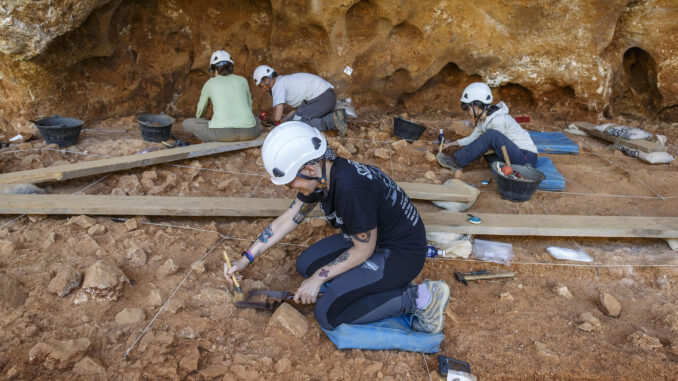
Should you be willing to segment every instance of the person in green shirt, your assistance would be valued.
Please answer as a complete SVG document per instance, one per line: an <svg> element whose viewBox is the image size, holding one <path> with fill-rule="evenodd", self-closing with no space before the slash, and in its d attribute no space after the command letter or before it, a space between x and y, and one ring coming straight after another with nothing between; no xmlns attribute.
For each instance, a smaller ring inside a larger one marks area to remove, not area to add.
<svg viewBox="0 0 678 381"><path fill-rule="evenodd" d="M214 77L210 78L203 86L198 104L195 118L188 118L183 121L183 128L185 132L194 135L204 142L221 141L227 142L234 141L252 140L259 136L261 132L260 121L252 113L252 104L250 90L247 81L244 77L233 74L234 63L229 53L223 50L217 50L212 55L210 61L210 71L214 73ZM203 119L211 100L213 111L212 120Z"/></svg>

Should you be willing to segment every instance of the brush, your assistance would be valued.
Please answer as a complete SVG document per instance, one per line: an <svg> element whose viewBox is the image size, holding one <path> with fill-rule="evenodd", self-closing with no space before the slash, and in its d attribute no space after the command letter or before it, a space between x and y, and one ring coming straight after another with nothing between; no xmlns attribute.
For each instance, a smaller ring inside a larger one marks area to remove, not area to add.
<svg viewBox="0 0 678 381"><path fill-rule="evenodd" d="M244 300L244 296L241 288L238 281L237 280L235 274L232 274L232 279L234 283L234 296L233 298L234 302L239 302ZM232 268L231 267L230 261L226 251L224 249L223 255L225 260L227 264L228 269Z"/></svg>

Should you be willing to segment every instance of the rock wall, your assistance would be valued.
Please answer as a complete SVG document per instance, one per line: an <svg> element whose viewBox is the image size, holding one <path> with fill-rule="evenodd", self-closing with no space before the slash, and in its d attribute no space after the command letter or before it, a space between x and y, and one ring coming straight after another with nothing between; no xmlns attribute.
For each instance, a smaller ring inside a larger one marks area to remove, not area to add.
<svg viewBox="0 0 678 381"><path fill-rule="evenodd" d="M517 0L509 1L477 0L472 2L461 0L336 0L247 0L148 0L9 0L0 5L0 125L9 131L35 117L55 113L89 119L146 112L165 112L179 117L193 114L202 84L209 78L208 60L212 50L225 49L235 58L235 73L250 78L253 68L265 62L284 74L299 71L315 72L335 84L340 95L351 96L359 107L403 111L457 110L460 90L474 80L486 80L496 91L498 98L521 98L527 106L559 109L553 106L569 99L593 111L614 115L623 113L650 116L669 116L678 102L678 2L674 0ZM271 101L251 84L255 110ZM351 77L343 73L345 65L355 69Z"/></svg>

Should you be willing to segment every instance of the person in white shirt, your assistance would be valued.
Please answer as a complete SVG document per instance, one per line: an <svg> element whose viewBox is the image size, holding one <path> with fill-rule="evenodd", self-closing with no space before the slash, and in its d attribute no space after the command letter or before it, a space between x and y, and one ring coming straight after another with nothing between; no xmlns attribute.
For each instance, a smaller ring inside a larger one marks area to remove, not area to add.
<svg viewBox="0 0 678 381"><path fill-rule="evenodd" d="M286 75L279 75L272 67L265 65L260 65L254 71L253 78L256 86L266 93L271 94L273 111L271 116L264 112L259 116L276 125L287 120L303 121L321 131L337 130L342 138L347 130L346 113L344 109L334 110L336 105L336 98L333 86L326 80L316 75L307 73L298 73ZM283 118L283 109L285 103L295 110Z"/></svg>
<svg viewBox="0 0 678 381"><path fill-rule="evenodd" d="M489 150L494 149L497 158L506 161L503 157L501 146L506 146L510 162L514 164L536 167L537 157L537 149L528 132L521 127L509 114L507 106L502 102L492 106L493 97L488 85L481 82L475 82L466 87L461 98L461 106L463 110L468 112L474 118L476 125L472 133L467 137L445 144L444 148L455 146L463 146L453 154L451 162L444 165L450 169L459 170L476 160Z"/></svg>

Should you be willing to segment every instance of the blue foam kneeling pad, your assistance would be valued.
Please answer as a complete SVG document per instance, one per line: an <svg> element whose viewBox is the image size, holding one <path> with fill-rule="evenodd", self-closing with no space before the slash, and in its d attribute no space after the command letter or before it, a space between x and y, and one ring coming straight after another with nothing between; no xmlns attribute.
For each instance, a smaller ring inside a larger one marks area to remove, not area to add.
<svg viewBox="0 0 678 381"><path fill-rule="evenodd" d="M566 184L566 179L562 175L557 169L549 157L538 157L537 162L536 169L541 172L545 175L545 179L539 185L538 189L542 190L553 191L564 191Z"/></svg>
<svg viewBox="0 0 678 381"><path fill-rule="evenodd" d="M336 347L340 349L398 350L427 353L437 353L444 337L443 333L433 334L415 332L410 327L408 314L397 317L386 318L379 321L367 324L355 325L343 324L333 330L323 330Z"/></svg>
<svg viewBox="0 0 678 381"><path fill-rule="evenodd" d="M571 140L563 132L547 132L529 131L529 134L532 140L537 147L538 153L561 154L578 154L579 150L578 144Z"/></svg>

